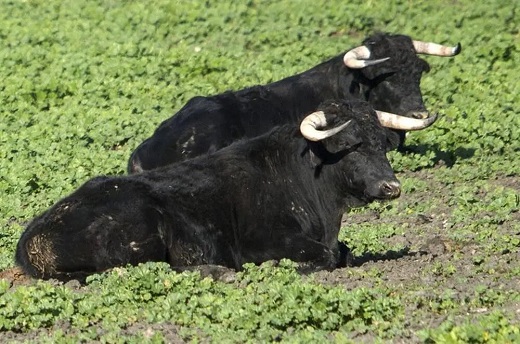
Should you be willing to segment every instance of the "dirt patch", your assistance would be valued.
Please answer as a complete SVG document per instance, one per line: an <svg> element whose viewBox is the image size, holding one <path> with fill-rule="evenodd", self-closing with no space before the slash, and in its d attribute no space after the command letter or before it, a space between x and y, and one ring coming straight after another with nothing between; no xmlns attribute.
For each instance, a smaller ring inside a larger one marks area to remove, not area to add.
<svg viewBox="0 0 520 344"><path fill-rule="evenodd" d="M0 279L8 281L10 287L16 287L22 285L30 285L35 283L34 279L24 273L20 267L14 267L0 272Z"/></svg>
<svg viewBox="0 0 520 344"><path fill-rule="evenodd" d="M450 234L463 225L449 224L454 207L449 205L453 200L445 185L435 179L426 171L407 173L403 177L413 177L427 182L427 186L424 190L403 195L403 209L408 204L421 204L435 198L436 207L432 211L410 216L382 216L376 212L352 213L345 216L344 225L369 221L374 225L392 223L407 224L407 229L403 235L395 235L386 239L389 247L399 245L405 248L398 252L392 251L377 255L363 255L354 259L353 267L335 270L331 272L322 271L311 276L316 282L338 286L343 286L347 289L382 286L401 291L406 291L404 303L406 332L396 341L413 342L420 342L415 332L420 329L437 327L449 317L455 324L473 320L478 316L496 311L504 311L512 316L511 323L520 323L520 302L506 302L509 295L520 290L520 280L517 275L520 268L519 254L520 250L518 246L508 249L495 249L495 253L488 247L494 239L484 240L475 240L479 233L469 233L464 237L451 238ZM513 210L494 233L504 238L519 239L520 235L517 225L520 219L520 212ZM515 190L520 190L520 177L504 176L491 180L490 184ZM484 211L476 215L473 221L478 221L491 215Z"/></svg>

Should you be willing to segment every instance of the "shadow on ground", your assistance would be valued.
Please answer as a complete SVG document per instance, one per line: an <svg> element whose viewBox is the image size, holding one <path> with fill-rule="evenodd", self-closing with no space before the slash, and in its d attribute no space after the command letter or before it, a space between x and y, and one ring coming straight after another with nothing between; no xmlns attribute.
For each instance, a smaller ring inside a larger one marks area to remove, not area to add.
<svg viewBox="0 0 520 344"><path fill-rule="evenodd" d="M469 159L473 157L477 149L459 147L451 151L443 150L438 143L433 144L423 144L406 146L398 150L404 154L411 154L411 153L423 155L430 151L433 151L435 155L432 161L435 165L441 164L451 168L457 161Z"/></svg>

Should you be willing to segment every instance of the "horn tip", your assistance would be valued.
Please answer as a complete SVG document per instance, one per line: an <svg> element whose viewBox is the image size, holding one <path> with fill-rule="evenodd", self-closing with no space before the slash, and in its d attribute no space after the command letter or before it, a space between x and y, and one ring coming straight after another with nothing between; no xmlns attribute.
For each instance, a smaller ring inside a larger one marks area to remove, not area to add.
<svg viewBox="0 0 520 344"><path fill-rule="evenodd" d="M460 41L453 49L452 52L453 56L454 56L458 55L461 51L462 49Z"/></svg>
<svg viewBox="0 0 520 344"><path fill-rule="evenodd" d="M435 113L429 117L427 122L427 126L429 126L433 124L438 119L438 115L439 114Z"/></svg>

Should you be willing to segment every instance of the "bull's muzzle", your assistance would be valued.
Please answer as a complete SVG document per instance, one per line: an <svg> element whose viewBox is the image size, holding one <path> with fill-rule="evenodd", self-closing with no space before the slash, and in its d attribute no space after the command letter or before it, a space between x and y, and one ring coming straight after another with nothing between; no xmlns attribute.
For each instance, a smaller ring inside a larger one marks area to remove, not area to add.
<svg viewBox="0 0 520 344"><path fill-rule="evenodd" d="M388 199L394 199L400 196L401 190L400 183L397 181L381 181L379 184L379 192L381 197L379 198Z"/></svg>
<svg viewBox="0 0 520 344"><path fill-rule="evenodd" d="M418 119L427 119L430 115L431 114L427 111L410 111L404 115L407 117Z"/></svg>

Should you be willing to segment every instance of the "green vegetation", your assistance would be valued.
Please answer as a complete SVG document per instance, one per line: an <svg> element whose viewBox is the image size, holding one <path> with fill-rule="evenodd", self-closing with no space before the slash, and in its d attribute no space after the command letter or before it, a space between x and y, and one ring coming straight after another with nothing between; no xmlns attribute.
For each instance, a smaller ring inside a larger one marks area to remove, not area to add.
<svg viewBox="0 0 520 344"><path fill-rule="evenodd" d="M217 283L208 278L202 279L195 273L176 274L171 272L166 264L153 263L125 269L116 269L109 273L90 278L88 286L81 293L73 292L65 286L54 287L40 282L34 286L18 288L13 292L6 295L5 286L2 291L0 316L7 320L0 325L5 329L19 331L51 325L57 321L65 321L82 333L78 338L89 338L88 328L95 324L112 333L141 319L150 323L172 321L182 326L195 327L216 340L233 338L238 342L244 342L251 338L266 341L289 339L293 333L286 333L287 329L306 339L321 340L338 331L377 329L384 333L394 318L399 316L401 307L398 298L389 296L388 291L360 289L350 293L339 287L326 287L318 284L304 283L293 267L293 263L283 261L277 269L266 263L260 267L248 266L245 271L238 274L235 286ZM186 330L183 336L193 336L197 332Z"/></svg>
<svg viewBox="0 0 520 344"><path fill-rule="evenodd" d="M401 199L349 212L340 237L353 251L355 267L300 277L289 262L246 267L231 284L202 278L196 273L174 274L163 263L116 269L90 278L85 286L40 281L17 286L0 278L0 341L74 342L92 340L111 342L213 341L218 342L349 342L419 341L429 343L484 343L520 341L520 261L520 147L520 9L513 1L476 2L467 0L401 1L364 0L342 1L260 1L29 0L25 1L0 0L0 218L0 271L14 266L13 257L17 240L29 220L96 174L124 174L129 153L155 130L156 126L175 112L191 97L273 81L305 70L361 42L368 35L378 30L412 35L415 39L448 44L462 43L462 54L454 58L425 57L433 69L423 77L422 88L427 107L441 114L433 128L408 134L407 153L392 152L388 155L404 187Z"/></svg>

